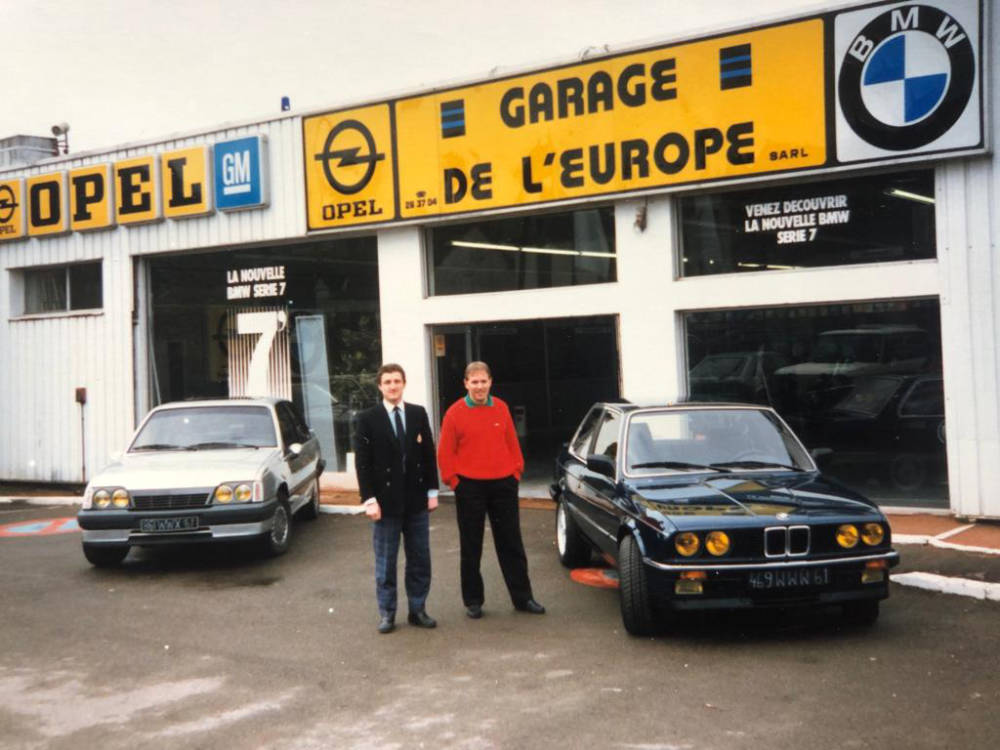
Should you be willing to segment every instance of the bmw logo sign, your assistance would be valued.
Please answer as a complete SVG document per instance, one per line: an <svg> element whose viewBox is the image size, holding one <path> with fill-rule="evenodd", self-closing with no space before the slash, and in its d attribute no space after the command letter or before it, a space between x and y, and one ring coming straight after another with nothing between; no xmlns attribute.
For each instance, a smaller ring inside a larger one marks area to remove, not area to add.
<svg viewBox="0 0 1000 750"><path fill-rule="evenodd" d="M904 151L920 148L938 139L953 127L967 107L976 81L975 51L969 34L955 18L936 7L915 4L895 7L875 17L850 39L842 59L837 84L842 115L852 130L864 141L878 148L893 151Z"/></svg>

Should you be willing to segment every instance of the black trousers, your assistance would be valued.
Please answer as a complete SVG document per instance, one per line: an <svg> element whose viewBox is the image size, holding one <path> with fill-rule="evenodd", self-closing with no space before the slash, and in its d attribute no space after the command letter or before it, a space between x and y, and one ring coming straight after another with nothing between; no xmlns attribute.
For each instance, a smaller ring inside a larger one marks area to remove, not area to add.
<svg viewBox="0 0 1000 750"><path fill-rule="evenodd" d="M512 601L517 606L533 598L528 573L526 556L520 530L518 500L518 481L514 476L498 479L484 480L461 477L456 489L456 511L460 537L460 570L463 601L466 606L484 604L484 588L480 568L484 534L485 518L489 517L498 560Z"/></svg>

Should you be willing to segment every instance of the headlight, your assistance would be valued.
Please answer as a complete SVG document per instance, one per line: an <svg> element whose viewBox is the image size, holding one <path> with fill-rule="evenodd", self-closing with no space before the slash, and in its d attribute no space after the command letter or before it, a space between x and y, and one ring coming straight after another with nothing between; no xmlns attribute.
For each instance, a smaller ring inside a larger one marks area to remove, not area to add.
<svg viewBox="0 0 1000 750"><path fill-rule="evenodd" d="M858 542L859 536L857 528L852 524L844 524L838 527L836 534L836 540L841 547L849 549L855 547Z"/></svg>
<svg viewBox="0 0 1000 750"><path fill-rule="evenodd" d="M116 508L127 508L130 504L130 494L123 488L118 488L113 493L111 497L111 501Z"/></svg>
<svg viewBox="0 0 1000 750"><path fill-rule="evenodd" d="M731 544L730 539L726 533L722 531L711 531L706 538L705 546L709 553L715 556L723 556L729 551Z"/></svg>
<svg viewBox="0 0 1000 750"><path fill-rule="evenodd" d="M227 504L235 502L240 503L251 502L254 498L254 490L252 482L245 482L235 483L222 484L217 487L213 493L213 502L220 504Z"/></svg>
<svg viewBox="0 0 1000 750"><path fill-rule="evenodd" d="M883 541L885 534L883 526L879 523L865 523L862 528L861 539L866 545L873 546L879 545Z"/></svg>
<svg viewBox="0 0 1000 750"><path fill-rule="evenodd" d="M675 548L680 554L686 557L690 557L697 553L700 545L700 540L696 534L689 532L684 532L679 534L675 538Z"/></svg>
<svg viewBox="0 0 1000 750"><path fill-rule="evenodd" d="M93 502L94 506L98 508L107 508L111 502L111 494L105 489L99 489L94 493Z"/></svg>

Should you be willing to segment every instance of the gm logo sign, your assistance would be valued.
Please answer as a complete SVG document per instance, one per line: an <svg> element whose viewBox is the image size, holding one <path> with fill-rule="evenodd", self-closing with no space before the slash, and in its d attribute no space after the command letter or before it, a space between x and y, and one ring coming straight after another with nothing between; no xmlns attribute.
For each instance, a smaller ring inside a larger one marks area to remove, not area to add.
<svg viewBox="0 0 1000 750"><path fill-rule="evenodd" d="M836 51L839 67L836 85L838 103L837 122L838 160L845 162L896 155L981 146L983 131L980 112L980 12L976 0L942 0L932 3L910 3L841 14L836 19Z"/></svg>
<svg viewBox="0 0 1000 750"><path fill-rule="evenodd" d="M268 204L267 185L267 143L265 135L258 135L214 144L214 168L216 205L220 210L227 211L262 207Z"/></svg>

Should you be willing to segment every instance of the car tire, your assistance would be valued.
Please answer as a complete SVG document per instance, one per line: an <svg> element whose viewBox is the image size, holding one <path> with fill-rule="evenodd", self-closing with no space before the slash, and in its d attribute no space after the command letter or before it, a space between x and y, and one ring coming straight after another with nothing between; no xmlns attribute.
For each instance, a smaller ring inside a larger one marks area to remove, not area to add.
<svg viewBox="0 0 1000 750"><path fill-rule="evenodd" d="M645 567L638 545L633 537L629 533L620 541L618 562L620 583L620 602L622 619L626 631L632 635L641 636L653 634L655 630L654 614L650 596Z"/></svg>
<svg viewBox="0 0 1000 750"><path fill-rule="evenodd" d="M317 476L311 484L310 491L310 500L299 510L299 516L306 520L314 520L319 516L320 494L319 480Z"/></svg>
<svg viewBox="0 0 1000 750"><path fill-rule="evenodd" d="M262 540L264 553L271 558L284 554L290 546L292 527L291 515L287 501L282 498L277 504L273 515L271 528Z"/></svg>
<svg viewBox="0 0 1000 750"><path fill-rule="evenodd" d="M119 565L125 558L129 551L129 545L98 545L83 543L82 546L85 558L95 567L113 567Z"/></svg>
<svg viewBox="0 0 1000 750"><path fill-rule="evenodd" d="M591 547L583 536L575 519L569 510L565 501L561 498L557 501L556 516L556 543L559 559L563 566L571 569L585 566L591 561Z"/></svg>
<svg viewBox="0 0 1000 750"><path fill-rule="evenodd" d="M880 604L879 600L863 600L861 601L849 602L842 605L843 616L845 621L852 625L865 626L873 625L878 620L880 609Z"/></svg>

